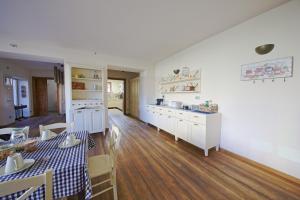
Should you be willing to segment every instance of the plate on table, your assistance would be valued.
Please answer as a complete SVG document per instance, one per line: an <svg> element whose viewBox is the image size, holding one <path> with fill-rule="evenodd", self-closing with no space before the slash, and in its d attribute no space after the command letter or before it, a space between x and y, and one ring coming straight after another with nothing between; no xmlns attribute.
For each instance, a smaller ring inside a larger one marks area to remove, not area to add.
<svg viewBox="0 0 300 200"><path fill-rule="evenodd" d="M24 166L18 170L8 173L5 173L5 165L0 168L0 176L4 176L14 174L25 170L31 167L35 162L35 160L33 159L24 159Z"/></svg>
<svg viewBox="0 0 300 200"><path fill-rule="evenodd" d="M66 144L66 141L64 141L57 146L60 148L68 148L73 147L79 144L80 144L81 140L79 139L75 139L75 142L71 145Z"/></svg>

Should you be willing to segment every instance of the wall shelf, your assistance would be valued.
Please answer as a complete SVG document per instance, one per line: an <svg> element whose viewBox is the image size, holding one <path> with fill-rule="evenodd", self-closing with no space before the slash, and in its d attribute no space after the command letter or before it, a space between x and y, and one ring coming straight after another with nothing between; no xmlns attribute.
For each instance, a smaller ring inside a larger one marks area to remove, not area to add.
<svg viewBox="0 0 300 200"><path fill-rule="evenodd" d="M173 91L171 92L162 92L162 94L167 94L180 93L200 93L200 91Z"/></svg>
<svg viewBox="0 0 300 200"><path fill-rule="evenodd" d="M171 84L184 82L195 81L199 81L202 79L198 78L191 78L187 79L183 79L170 81L163 81L159 83L162 85Z"/></svg>
<svg viewBox="0 0 300 200"><path fill-rule="evenodd" d="M77 89L73 89L74 92L102 92L102 90L83 90Z"/></svg>
<svg viewBox="0 0 300 200"><path fill-rule="evenodd" d="M97 79L91 78L78 78L72 77L72 80L87 81L101 81L102 79L101 78Z"/></svg>

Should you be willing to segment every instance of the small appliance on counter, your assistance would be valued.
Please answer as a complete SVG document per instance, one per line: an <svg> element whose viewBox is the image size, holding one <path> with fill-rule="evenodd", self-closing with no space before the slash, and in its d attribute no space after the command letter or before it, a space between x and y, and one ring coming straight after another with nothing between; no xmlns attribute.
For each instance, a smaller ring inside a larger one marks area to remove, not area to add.
<svg viewBox="0 0 300 200"><path fill-rule="evenodd" d="M168 106L172 108L177 108L178 109L182 108L182 102L176 101L169 101Z"/></svg>
<svg viewBox="0 0 300 200"><path fill-rule="evenodd" d="M157 99L156 100L156 105L163 105L164 98L163 100L163 98L159 98Z"/></svg>
<svg viewBox="0 0 300 200"><path fill-rule="evenodd" d="M182 109L183 107L183 110L191 110L191 106L187 105L183 105Z"/></svg>

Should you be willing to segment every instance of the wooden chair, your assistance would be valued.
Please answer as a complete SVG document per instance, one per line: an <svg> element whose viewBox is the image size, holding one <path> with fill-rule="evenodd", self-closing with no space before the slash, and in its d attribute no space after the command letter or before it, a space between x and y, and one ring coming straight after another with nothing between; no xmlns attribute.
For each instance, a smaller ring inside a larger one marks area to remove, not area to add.
<svg viewBox="0 0 300 200"><path fill-rule="evenodd" d="M51 170L47 170L44 174L39 175L23 179L18 179L10 181L0 183L0 197L1 197L18 192L25 190L27 190L16 200L23 200L27 199L30 195L40 187L45 184L45 199L47 200L51 200L53 199L52 192L52 172Z"/></svg>
<svg viewBox="0 0 300 200"><path fill-rule="evenodd" d="M9 139L11 134L14 129L15 129L17 128L13 128L9 127L11 128L4 128L0 129L0 138L2 134L3 135L6 135L6 137L3 136L3 138ZM25 135L26 133L26 137L28 137L29 133L30 126L29 128L29 126L25 126L22 131ZM1 141L1 137L0 139Z"/></svg>
<svg viewBox="0 0 300 200"><path fill-rule="evenodd" d="M116 160L117 154L116 147L118 142L119 134L119 129L115 126L113 124L111 131L109 149L109 153L110 154L93 156L88 159L88 169L89 175L91 179L97 177L107 174L110 174L109 178L99 183L92 185L92 188L94 188L108 182L110 182L111 186L91 196L93 198L102 194L108 191L113 190L114 200L118 200L117 194L116 173Z"/></svg>
<svg viewBox="0 0 300 200"><path fill-rule="evenodd" d="M68 130L66 129L74 130L74 124L73 122L71 123L55 123L47 125L39 125L40 134L43 132L41 131L50 130L56 129L60 129L64 128L64 129L61 133L65 132Z"/></svg>

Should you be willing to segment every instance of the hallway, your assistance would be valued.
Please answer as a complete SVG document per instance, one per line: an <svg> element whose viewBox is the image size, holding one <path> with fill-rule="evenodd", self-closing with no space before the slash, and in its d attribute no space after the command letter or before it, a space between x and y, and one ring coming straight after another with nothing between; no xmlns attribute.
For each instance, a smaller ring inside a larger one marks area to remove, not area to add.
<svg viewBox="0 0 300 200"><path fill-rule="evenodd" d="M206 199L299 199L300 193L300 183L290 181L278 174L270 172L267 168L262 167L251 161L244 159L225 151L216 152L214 149L209 153L209 157L204 157L204 151L182 141L175 142L173 136L163 132L158 134L155 128L145 124L137 120L124 115L119 110L113 110L109 112L110 123L116 124L121 129L117 169L118 196L120 200L169 200L176 199L180 200L189 199L195 200ZM101 134L93 134L98 146L89 155L97 154L105 152L108 137L105 137ZM111 199L109 192L98 199Z"/></svg>

